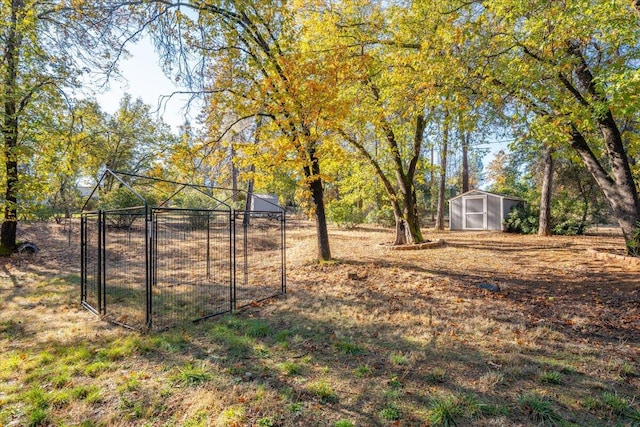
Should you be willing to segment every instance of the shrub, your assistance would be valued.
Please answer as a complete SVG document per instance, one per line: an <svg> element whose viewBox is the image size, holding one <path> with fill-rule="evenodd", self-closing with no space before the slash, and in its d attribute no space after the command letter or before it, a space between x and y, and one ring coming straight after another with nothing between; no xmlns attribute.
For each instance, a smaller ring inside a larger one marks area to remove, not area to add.
<svg viewBox="0 0 640 427"><path fill-rule="evenodd" d="M395 226L395 217L392 208L386 205L380 207L370 211L366 216L366 222L368 223L381 225L387 227L391 227Z"/></svg>
<svg viewBox="0 0 640 427"><path fill-rule="evenodd" d="M573 218L568 218L556 224L552 228L552 234L557 235L566 235L570 236L577 235L583 235L586 227L584 222Z"/></svg>
<svg viewBox="0 0 640 427"><path fill-rule="evenodd" d="M632 256L640 257L640 222L638 222L636 227L634 231L632 239L626 243L627 249L627 253Z"/></svg>
<svg viewBox="0 0 640 427"><path fill-rule="evenodd" d="M526 234L535 234L538 230L538 220L539 222L538 214L529 208L528 205L520 205L518 206L514 206L509 213L504 223L506 227L506 231L511 233Z"/></svg>
<svg viewBox="0 0 640 427"><path fill-rule="evenodd" d="M144 202L132 192L126 188L122 187L111 191L101 196L98 208L104 210L115 210L143 206ZM134 210L120 212L107 214L107 222L112 226L116 228L130 228L135 220L140 217L142 211Z"/></svg>
<svg viewBox="0 0 640 427"><path fill-rule="evenodd" d="M339 226L351 229L364 222L364 217L360 209L352 203L350 203L344 200L334 200L327 207L327 212L329 220Z"/></svg>
<svg viewBox="0 0 640 427"><path fill-rule="evenodd" d="M560 191L554 198L552 205L551 218L552 216L552 234L561 235L583 235L587 225L587 214L585 205L579 198L573 197L566 191Z"/></svg>

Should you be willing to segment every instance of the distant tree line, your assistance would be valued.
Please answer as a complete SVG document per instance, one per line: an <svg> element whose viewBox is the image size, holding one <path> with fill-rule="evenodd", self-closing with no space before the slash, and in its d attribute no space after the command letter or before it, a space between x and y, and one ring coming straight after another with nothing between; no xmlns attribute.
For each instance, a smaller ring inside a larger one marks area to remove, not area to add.
<svg viewBox="0 0 640 427"><path fill-rule="evenodd" d="M486 175L494 189L527 198L538 234L580 232L607 213L621 226L629 254L640 254L640 165L639 114L640 10L633 0L577 0L568 5L563 2L498 0L419 2L363 2L181 1L89 2L13 0L1 8L0 41L3 51L0 67L3 152L3 219L0 242L5 253L16 248L16 220L36 213L46 200L53 212L71 214L77 179L96 176L103 168L118 168L201 183L248 187L279 194L283 203L298 204L315 218L319 260L331 259L327 219L349 226L368 220L395 226L395 244L420 243L426 219L442 230L448 197L478 187ZM117 74L117 63L128 45L143 36L152 38L166 73L204 105L196 124L186 123L177 136L153 116L150 107L126 97L119 112L109 117L92 100L77 100L71 94L86 72L107 80ZM510 152L500 154L485 172L481 160L487 141L511 139Z"/></svg>

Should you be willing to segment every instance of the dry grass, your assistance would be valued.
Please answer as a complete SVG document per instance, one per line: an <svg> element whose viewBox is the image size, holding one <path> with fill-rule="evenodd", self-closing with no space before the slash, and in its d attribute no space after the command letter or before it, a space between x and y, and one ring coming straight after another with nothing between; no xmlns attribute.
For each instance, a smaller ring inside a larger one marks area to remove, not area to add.
<svg viewBox="0 0 640 427"><path fill-rule="evenodd" d="M288 231L288 295L235 314L146 336L107 324L79 307L78 250L75 244L69 247L66 234L55 224L24 225L24 236L42 247L39 256L0 259L0 425L300 426L395 425L524 426L535 425L598 426L638 425L640 414L636 398L640 393L640 271L615 260L608 263L587 256L586 248L613 250L624 245L616 235L544 238L493 233L425 233L428 239L445 238L445 247L419 251L389 251L376 246L392 237L388 229L330 230L335 263L315 263L315 232L308 224L297 225ZM477 288L479 283L498 284L502 292L493 293Z"/></svg>

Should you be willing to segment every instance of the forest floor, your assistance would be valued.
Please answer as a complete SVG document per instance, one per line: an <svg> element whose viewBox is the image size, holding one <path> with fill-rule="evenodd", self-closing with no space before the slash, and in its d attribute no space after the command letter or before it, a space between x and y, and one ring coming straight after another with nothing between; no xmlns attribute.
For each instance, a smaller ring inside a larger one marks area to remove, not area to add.
<svg viewBox="0 0 640 427"><path fill-rule="evenodd" d="M0 426L48 425L109 426L531 426L638 426L640 417L640 266L620 260L595 258L586 251L620 252L624 244L620 234L604 228L579 237L537 237L488 232L425 232L426 239L445 239L443 247L414 251L392 251L378 245L393 239L392 230L374 227L351 230L330 229L333 262L315 263L315 229L307 222L295 222L287 232L287 294L227 315L146 335L109 324L80 307L78 230L50 223L20 224L20 238L39 244L41 253L0 259ZM496 293L478 287L482 283L500 286Z"/></svg>

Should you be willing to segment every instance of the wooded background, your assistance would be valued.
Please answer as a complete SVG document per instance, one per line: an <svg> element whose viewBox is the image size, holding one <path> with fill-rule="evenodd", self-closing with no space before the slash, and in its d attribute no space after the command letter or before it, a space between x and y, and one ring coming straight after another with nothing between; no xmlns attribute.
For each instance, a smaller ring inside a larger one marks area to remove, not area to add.
<svg viewBox="0 0 640 427"><path fill-rule="evenodd" d="M580 234L590 224L615 221L624 233L628 254L640 254L640 202L638 196L640 148L638 121L640 114L640 5L633 0L517 1L512 0L415 2L346 0L342 1L53 1L9 0L0 5L2 168L2 252L15 250L17 220L63 218L80 209L79 185L95 182L106 168L167 179L278 194L281 203L315 216L319 259L331 259L327 220L346 226L369 222L396 226L395 244L422 242L421 226L445 227L446 198L479 186L526 199L529 207L513 214L508 227L521 232ZM190 95L204 104L195 123L185 122L177 134L154 114L155 107L126 96L115 114L106 114L96 100L77 97L76 90L87 80L99 87L117 76L119 62L130 45L143 36L153 39L162 68ZM102 206L130 203L117 189L106 186L100 189ZM510 143L489 165L482 164L487 144L498 141Z"/></svg>

